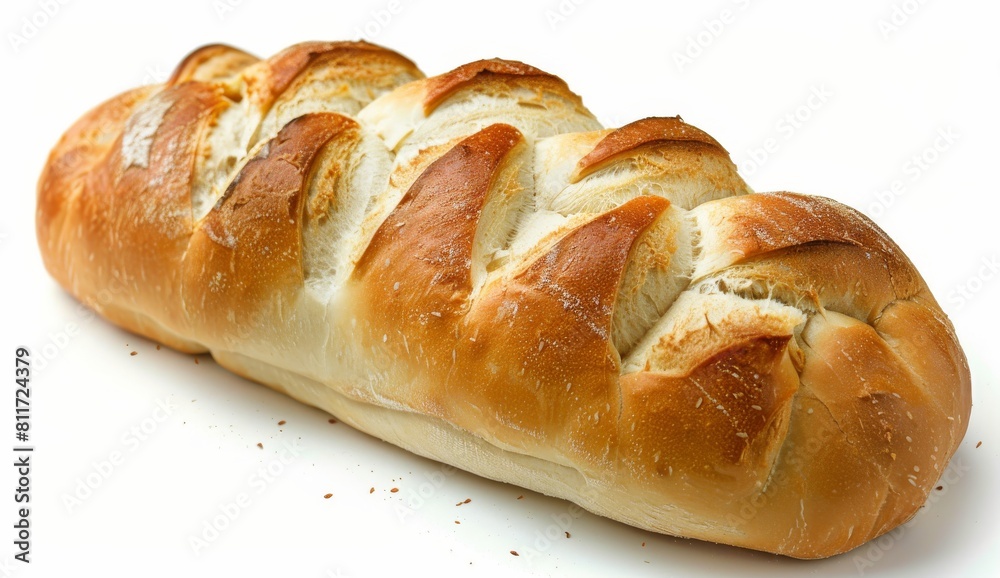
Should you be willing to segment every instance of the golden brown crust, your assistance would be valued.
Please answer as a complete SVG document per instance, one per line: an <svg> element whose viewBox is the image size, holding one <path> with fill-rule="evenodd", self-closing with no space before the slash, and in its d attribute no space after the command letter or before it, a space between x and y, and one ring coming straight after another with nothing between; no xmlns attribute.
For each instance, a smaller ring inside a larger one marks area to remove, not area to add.
<svg viewBox="0 0 1000 578"><path fill-rule="evenodd" d="M472 288L470 275L473 239L490 184L505 156L524 139L518 130L508 125L497 124L486 128L454 146L423 171L379 229L356 266L354 276L359 279L371 278L376 287L370 285L366 291L377 303L384 303L395 282L379 272L392 266L394 260L412 261L415 269L407 275L413 282L427 286L428 290L422 297L427 305L440 306L434 310L451 315L464 309L463 301ZM414 312L413 304L403 304L399 313Z"/></svg>
<svg viewBox="0 0 1000 578"><path fill-rule="evenodd" d="M78 120L63 136L51 152L38 182L36 232L44 261L50 273L58 279L63 286L70 286L74 283L69 277L71 266L71 252L64 239L69 234L66 230L67 224L78 221L75 211L78 196L83 192L88 175L106 156L120 135L125 124L135 110L154 90L149 87L143 87L122 94L93 109Z"/></svg>
<svg viewBox="0 0 1000 578"><path fill-rule="evenodd" d="M621 466L647 484L695 484L704 495L703 499L691 498L702 508L708 508L721 495L742 495L754 490L757 483L763 484L786 434L791 400L799 386L799 379L786 354L786 348L791 335L772 335L762 334L736 343L708 358L686 375L672 375L654 372L639 372L626 375L621 382L624 395L623 416L619 427L628 443L623 445Z"/></svg>
<svg viewBox="0 0 1000 578"><path fill-rule="evenodd" d="M485 430L507 424L517 432L513 445L538 455L548 455L558 463L571 463L586 471L606 471L613 463L618 442L614 436L621 396L618 384L620 361L611 341L612 314L625 264L639 237L669 205L661 198L648 196L636 199L573 230L517 275L479 297L461 332L476 340L460 339L457 356L464 360L456 384L474 380L482 385L474 388L451 388L461 401L459 407L494 408L494 413L475 412L465 416L466 427ZM508 367L507 371L492 374L489 367Z"/></svg>
<svg viewBox="0 0 1000 578"><path fill-rule="evenodd" d="M352 42L343 41L339 42L304 42L290 47L264 61L264 67L248 77L249 91L259 92L264 112L282 94L292 86L296 79L311 69L325 66L329 66L336 70L339 77L361 76L360 77L372 76L374 71L384 72L384 68L391 67L411 70L415 76L422 76L414 63L398 53L364 41Z"/></svg>
<svg viewBox="0 0 1000 578"><path fill-rule="evenodd" d="M515 128L497 123L458 143L423 172L376 234L354 270L372 343L383 341L395 357L429 361L422 378L445 385L437 393L397 391L394 400L444 418L470 431L487 433L506 423L518 432L503 442L524 451L550 453L553 440L563 440L576 450L553 459L581 462L596 459L605 464L612 451L612 435L594 436L594 431L613 427L612 407L618 407L618 358L610 342L612 313L627 259L638 237L670 204L660 197L640 197L573 230L502 286L491 286L475 299L475 311L470 311L473 240L499 166L524 139ZM525 368L522 388L514 388L505 374L493 374L486 368L503 363ZM592 423L588 429L550 419L550 415L575 414ZM498 325L532 338L509 342L501 336L490 337ZM496 408L488 414L468 408ZM547 368L564 368L554 376ZM451 386L478 382L478 387ZM568 384L574 395L563 395Z"/></svg>
<svg viewBox="0 0 1000 578"><path fill-rule="evenodd" d="M913 285L921 281L906 258L880 230L864 216L828 199L788 193L777 193L764 195L734 197L705 207L718 222L712 233L729 251L726 261L710 260L711 264L732 265L739 260L794 246L820 242L843 243L870 248L887 260L885 265L889 270L894 288Z"/></svg>
<svg viewBox="0 0 1000 578"><path fill-rule="evenodd" d="M475 61L458 67L448 73L429 79L423 104L424 112L427 116L451 95L476 82L491 83L502 82L507 79L517 79L530 77L541 83L554 86L561 91L569 92L564 82L555 76L529 65L516 61L494 58L492 59Z"/></svg>
<svg viewBox="0 0 1000 578"><path fill-rule="evenodd" d="M703 131L686 123L679 117L650 117L630 123L615 130L607 135L585 156L579 160L570 182L576 182L607 164L611 160L641 148L667 144L684 143L699 143L716 149L728 158L728 152L713 138Z"/></svg>
<svg viewBox="0 0 1000 578"><path fill-rule="evenodd" d="M921 505L945 467L940 455L951 455L967 429L970 387L968 369L953 331L910 262L883 232L861 215L828 199L783 193L731 198L704 205L695 211L702 228L702 265L696 275L703 283L753 299L774 299L810 312L807 321L796 334L796 347L787 354L798 370L800 383L790 416L791 427L771 475L780 474L782 482L750 493L748 500L770 506L750 517L734 511L728 515L767 549L785 551L796 541L795 557L815 557L855 547L905 521ZM826 528L823 538L806 539L808 526ZM793 533L783 530L792 524L796 503L800 511Z"/></svg>
<svg viewBox="0 0 1000 578"><path fill-rule="evenodd" d="M305 43L260 62L233 47L205 46L185 58L168 84L125 93L88 113L58 142L38 183L37 232L45 266L66 289L119 325L185 351L211 351L226 367L340 415L347 422L406 448L488 476L577 501L592 511L647 529L811 559L843 552L894 528L918 510L966 433L971 402L968 367L953 328L913 266L897 246L866 217L831 200L787 193L752 195L718 142L678 118L644 119L610 132L593 130L596 122L560 79L519 62L479 61L427 80L405 57L366 43Z"/></svg>
<svg viewBox="0 0 1000 578"><path fill-rule="evenodd" d="M190 81L210 82L223 80L236 74L258 61L256 57L236 48L223 44L211 44L200 47L188 54L174 70L166 83L168 87Z"/></svg>
<svg viewBox="0 0 1000 578"><path fill-rule="evenodd" d="M185 256L184 300L197 306L192 308L196 326L210 327L220 334L228 333L232 327L246 324L253 314L275 300L292 300L304 281L302 231L308 197L305 185L323 148L336 140L343 146L359 128L356 122L339 114L315 113L297 118L283 127L276 137L262 147L255 157L245 164L191 238Z"/></svg>

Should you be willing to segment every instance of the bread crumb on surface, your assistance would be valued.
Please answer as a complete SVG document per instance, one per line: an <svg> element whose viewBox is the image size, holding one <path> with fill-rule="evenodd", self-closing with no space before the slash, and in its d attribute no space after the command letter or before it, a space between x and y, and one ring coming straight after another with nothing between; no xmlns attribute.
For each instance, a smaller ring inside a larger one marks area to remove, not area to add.
<svg viewBox="0 0 1000 578"><path fill-rule="evenodd" d="M982 445L983 442L980 440L976 445L975 447L978 448Z"/></svg>
<svg viewBox="0 0 1000 578"><path fill-rule="evenodd" d="M370 494L374 493L375 489L376 488L372 487L371 486L369 494L370 492Z"/></svg>
<svg viewBox="0 0 1000 578"><path fill-rule="evenodd" d="M130 356L135 356L137 355L137 351L131 351L130 354Z"/></svg>
<svg viewBox="0 0 1000 578"><path fill-rule="evenodd" d="M571 538L571 535L569 531L565 531L565 536L567 539Z"/></svg>
<svg viewBox="0 0 1000 578"><path fill-rule="evenodd" d="M328 493L324 495L324 499L329 499L331 498L333 494L332 493Z"/></svg>
<svg viewBox="0 0 1000 578"><path fill-rule="evenodd" d="M277 425L281 426L286 424L287 422L285 420L281 420L279 421L278 421Z"/></svg>
<svg viewBox="0 0 1000 578"><path fill-rule="evenodd" d="M524 496L523 495L519 495L517 498L517 500L520 500L524 498Z"/></svg>
<svg viewBox="0 0 1000 578"><path fill-rule="evenodd" d="M394 487L390 489L391 494L392 493L396 493L400 490L396 487Z"/></svg>
<svg viewBox="0 0 1000 578"><path fill-rule="evenodd" d="M259 442L256 444L258 448L263 449L263 444L260 442Z"/></svg>
<svg viewBox="0 0 1000 578"><path fill-rule="evenodd" d="M510 553L511 555L515 556L519 556L519 555L515 550L511 550Z"/></svg>
<svg viewBox="0 0 1000 578"><path fill-rule="evenodd" d="M336 419L332 418L330 418L329 420L328 418L328 423L333 424L334 424L338 423Z"/></svg>

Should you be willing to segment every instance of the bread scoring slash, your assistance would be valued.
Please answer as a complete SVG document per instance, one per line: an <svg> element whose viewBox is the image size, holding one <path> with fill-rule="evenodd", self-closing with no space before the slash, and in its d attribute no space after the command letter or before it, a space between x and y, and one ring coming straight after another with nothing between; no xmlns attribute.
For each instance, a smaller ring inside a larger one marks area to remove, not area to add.
<svg viewBox="0 0 1000 578"><path fill-rule="evenodd" d="M849 550L904 523L923 504L965 434L971 405L969 368L951 325L906 255L874 224L856 211L823 197L750 191L719 142L677 117L646 118L616 129L603 128L561 79L526 64L496 59L473 62L431 79L396 52L363 42L310 42L263 60L225 45L202 47L184 59L166 83L125 92L85 114L56 144L38 184L37 237L47 269L64 288L115 324L185 352L210 352L222 366L334 414L338 420L411 451L484 476L576 502L588 510L644 529L804 558L822 558Z"/></svg>

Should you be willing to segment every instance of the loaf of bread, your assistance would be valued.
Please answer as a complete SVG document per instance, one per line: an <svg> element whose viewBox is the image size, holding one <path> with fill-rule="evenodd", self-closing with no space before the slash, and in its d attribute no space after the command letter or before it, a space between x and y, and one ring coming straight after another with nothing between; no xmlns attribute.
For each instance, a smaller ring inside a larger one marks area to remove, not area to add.
<svg viewBox="0 0 1000 578"><path fill-rule="evenodd" d="M719 142L677 117L643 119L615 129L604 129L561 79L526 64L496 59L473 62L431 79L398 53L367 43L317 42L295 45L264 61L222 44L200 48L183 60L166 83L125 92L84 115L55 146L38 184L37 236L47 269L64 288L112 322L183 352L209 352L224 367L329 412L351 426L423 456L498 480L575 502L590 511L644 529L804 558L824 557L849 550L904 523L921 507L965 434L971 407L969 369L952 327L908 258L877 226L857 212L824 197L750 191Z"/></svg>

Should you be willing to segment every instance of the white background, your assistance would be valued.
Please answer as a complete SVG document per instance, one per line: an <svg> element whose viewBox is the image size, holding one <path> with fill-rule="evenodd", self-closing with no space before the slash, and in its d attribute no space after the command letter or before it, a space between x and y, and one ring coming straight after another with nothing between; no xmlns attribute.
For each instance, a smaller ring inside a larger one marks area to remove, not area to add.
<svg viewBox="0 0 1000 578"><path fill-rule="evenodd" d="M0 405L2 439L13 445L13 352L18 344L53 353L33 381L32 564L13 562L14 468L0 467L0 576L145 576L630 575L995 575L998 565L998 431L996 307L1000 278L982 263L1000 258L996 172L1000 58L997 3L885 0L810 3L785 0L632 3L623 1L509 1L494 4L400 0L397 14L388 15L388 0L324 3L206 0L160 3L68 1L48 16L39 0L13 0L0 7L3 189L0 236L3 277L1 364L8 364L8 391ZM563 77L608 127L646 116L680 114L724 143L756 191L784 189L833 197L870 215L906 250L955 324L972 367L974 407L969 433L954 462L960 474L910 526L843 556L812 563L652 534L586 514L575 518L568 503L446 469L338 424L328 424L326 415L221 370L208 357L195 360L118 330L82 311L44 272L33 237L35 181L57 137L85 110L133 85L162 80L188 51L204 43L227 42L264 57L300 40L356 39L367 31L369 39L403 52L431 76L473 59L497 56L522 60ZM195 554L189 540L243 492L250 502L208 547ZM99 486L73 508L65 503L89 479ZM280 473L266 482L254 472L267 466ZM556 522L570 520L571 539L563 538ZM112 471L103 465L115 452L122 456ZM758 149L773 138L767 159ZM913 155L930 160L918 171ZM128 431L145 428L142 441ZM885 193L895 180L899 194Z"/></svg>

